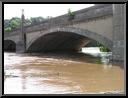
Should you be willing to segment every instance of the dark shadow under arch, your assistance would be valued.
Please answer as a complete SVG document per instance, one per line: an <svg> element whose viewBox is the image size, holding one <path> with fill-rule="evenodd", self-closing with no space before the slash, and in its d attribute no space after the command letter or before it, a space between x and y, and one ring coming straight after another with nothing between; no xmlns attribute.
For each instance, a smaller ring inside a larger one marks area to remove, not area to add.
<svg viewBox="0 0 128 98"><path fill-rule="evenodd" d="M72 27L68 27L64 28L58 28L51 30L50 30L45 33L43 33L31 41L27 46L27 52L36 52L56 50L66 50L77 51L90 42L91 39L95 40L100 43L107 47L107 48L111 50L112 48L112 41L111 41L105 37L102 36L96 33L81 29Z"/></svg>
<svg viewBox="0 0 128 98"><path fill-rule="evenodd" d="M4 51L16 51L16 43L14 41L10 40L4 40Z"/></svg>

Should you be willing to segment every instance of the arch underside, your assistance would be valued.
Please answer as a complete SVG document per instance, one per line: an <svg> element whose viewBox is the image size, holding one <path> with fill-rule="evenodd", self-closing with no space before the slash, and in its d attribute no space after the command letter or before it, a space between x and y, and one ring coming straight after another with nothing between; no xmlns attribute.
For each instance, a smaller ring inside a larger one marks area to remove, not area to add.
<svg viewBox="0 0 128 98"><path fill-rule="evenodd" d="M91 40L95 40L99 42L107 47L111 50L111 46L112 42L111 41L106 39L106 38L101 36L101 35L96 34L96 33L85 30L80 29L76 28L71 28L71 27L69 28L58 28L50 32L40 35L35 40L31 41L27 48L27 52L39 52L52 51L57 50L57 51L61 50L66 51L78 51L83 47L87 45Z"/></svg>
<svg viewBox="0 0 128 98"><path fill-rule="evenodd" d="M66 32L53 32L55 33L45 35L40 38L33 43L33 45L31 45L27 51L30 52L36 52L51 51L57 50L60 51L58 50L67 51L76 51L80 50L80 48L84 45L89 44L87 43L91 40L87 38L82 36L70 33L70 34Z"/></svg>
<svg viewBox="0 0 128 98"><path fill-rule="evenodd" d="M4 51L15 51L16 49L16 45L14 41L10 40L4 40Z"/></svg>

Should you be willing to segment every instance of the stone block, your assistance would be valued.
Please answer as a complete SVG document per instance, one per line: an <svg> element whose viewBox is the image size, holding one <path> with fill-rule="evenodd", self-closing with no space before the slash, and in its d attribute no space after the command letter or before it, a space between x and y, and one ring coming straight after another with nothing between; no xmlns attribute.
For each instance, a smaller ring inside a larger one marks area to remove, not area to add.
<svg viewBox="0 0 128 98"><path fill-rule="evenodd" d="M124 4L114 4L113 7L113 11L114 9L113 14L115 15L120 14L124 12Z"/></svg>
<svg viewBox="0 0 128 98"><path fill-rule="evenodd" d="M120 40L124 39L124 31L120 29L122 28L119 26L117 26L112 29L114 29L113 36L113 40Z"/></svg>

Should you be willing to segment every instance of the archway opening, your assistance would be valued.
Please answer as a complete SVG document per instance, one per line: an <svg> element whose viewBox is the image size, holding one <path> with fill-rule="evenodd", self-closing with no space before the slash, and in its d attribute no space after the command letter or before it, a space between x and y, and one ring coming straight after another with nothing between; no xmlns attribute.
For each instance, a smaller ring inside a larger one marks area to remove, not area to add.
<svg viewBox="0 0 128 98"><path fill-rule="evenodd" d="M13 52L17 51L16 50L16 43L14 41L10 40L4 40L4 51Z"/></svg>
<svg viewBox="0 0 128 98"><path fill-rule="evenodd" d="M27 52L51 52L55 51L54 52L56 51L75 52L80 50L82 46L86 45L89 41L90 39L84 36L74 33L69 32L59 31L60 32L55 32L49 33L40 37L36 40L28 47Z"/></svg>
<svg viewBox="0 0 128 98"><path fill-rule="evenodd" d="M110 63L112 59L112 51L107 47L100 42L99 42L95 40L91 40L90 42L83 47L82 46L81 52L93 57L97 58L98 59L94 59L95 64L96 63L100 63L101 65L101 63L107 65L105 64L110 64Z"/></svg>
<svg viewBox="0 0 128 98"><path fill-rule="evenodd" d="M34 39L29 42L27 46L27 52L43 52L47 51L62 50L74 51L78 51L82 49L82 47L86 46L90 41L94 40L100 43L101 43L100 46L102 46L102 44L108 48L109 49L111 50L112 48L112 41L103 36L98 34L99 33L89 31L87 30L71 27L68 27L64 28L58 28L53 30L49 32L49 31L45 33L43 33L38 36Z"/></svg>
<svg viewBox="0 0 128 98"><path fill-rule="evenodd" d="M99 51L102 52L111 52L111 50L107 47L101 43L97 41L92 39L93 40L89 40L91 41L83 47L90 47L99 48Z"/></svg>
<svg viewBox="0 0 128 98"><path fill-rule="evenodd" d="M64 53L60 55L64 56L65 55L69 57L73 57L73 59L77 59L78 57L78 60L82 60L92 62L92 60L90 59L94 58L95 61L95 57L92 57L92 56L87 54L87 53L82 52L82 48L85 47L86 47L91 44L95 41L96 42L100 42L97 44L102 45L108 47L107 49L111 49L111 41L108 40L104 37L93 32L86 30L71 28L66 29L62 28L61 30L61 27L59 31L57 28L57 30L43 34L39 35L34 41L34 39L28 44L27 48L27 52L32 53L30 52L39 53L52 53L56 55L59 52ZM88 58L89 58L89 60L85 60ZM100 59L99 57L98 59Z"/></svg>

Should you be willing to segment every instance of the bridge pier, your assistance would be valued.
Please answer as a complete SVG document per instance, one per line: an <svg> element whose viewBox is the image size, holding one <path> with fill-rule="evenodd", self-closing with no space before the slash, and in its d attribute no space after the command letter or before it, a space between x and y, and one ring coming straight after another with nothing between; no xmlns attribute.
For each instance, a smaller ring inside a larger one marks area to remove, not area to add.
<svg viewBox="0 0 128 98"><path fill-rule="evenodd" d="M113 53L112 57L113 61L123 61L124 63L124 56L125 52L124 54L125 44L125 40L126 28L125 24L126 18L126 5L124 4L113 4L113 31L114 29L113 34L113 48L112 53Z"/></svg>
<svg viewBox="0 0 128 98"><path fill-rule="evenodd" d="M24 42L22 41L18 41L20 42L16 43L16 52L19 53L23 53L27 50L25 50Z"/></svg>

